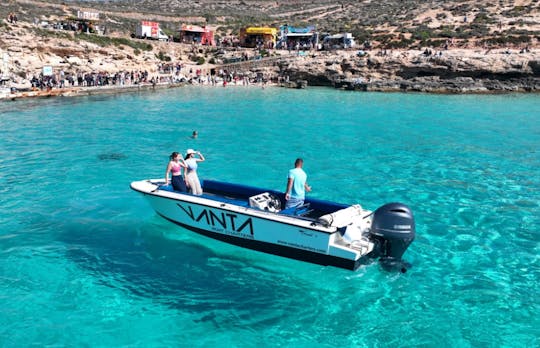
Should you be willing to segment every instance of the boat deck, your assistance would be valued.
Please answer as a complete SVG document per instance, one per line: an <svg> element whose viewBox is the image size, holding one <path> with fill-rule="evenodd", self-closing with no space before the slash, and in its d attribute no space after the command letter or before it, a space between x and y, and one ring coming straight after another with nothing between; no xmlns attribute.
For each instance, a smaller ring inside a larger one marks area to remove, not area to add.
<svg viewBox="0 0 540 348"><path fill-rule="evenodd" d="M278 198L281 204L281 208L285 206L285 198L284 193L274 190L267 190L243 185L226 183L210 180L206 180L202 182L203 190L203 195L200 197L242 207L252 208L256 209L256 207L250 206L250 197L256 196L264 193L268 193ZM285 209L281 209L275 214L294 216L300 218L311 220L315 220L322 216L345 208L349 206L342 204L320 200L307 198L303 206ZM174 191L171 185L166 186L160 186L160 190L185 194L190 194L185 192Z"/></svg>

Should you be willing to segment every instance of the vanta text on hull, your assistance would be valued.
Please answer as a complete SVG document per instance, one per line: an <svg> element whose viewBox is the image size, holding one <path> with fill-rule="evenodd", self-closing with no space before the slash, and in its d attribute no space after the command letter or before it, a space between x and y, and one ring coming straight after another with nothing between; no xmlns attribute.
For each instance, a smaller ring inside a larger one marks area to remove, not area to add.
<svg viewBox="0 0 540 348"><path fill-rule="evenodd" d="M143 194L157 213L164 218L187 229L211 238L246 248L303 261L355 270L361 265L378 259L385 269L405 272L410 265L402 260L402 256L415 237L415 224L412 212L406 205L399 203L386 204L373 211L365 210L358 204L350 205L310 198L300 207L283 209L285 197L282 192L243 185L207 180L203 181L204 194L198 196L183 192L174 191L170 185L164 185L163 180L151 179L131 182L132 189Z"/></svg>

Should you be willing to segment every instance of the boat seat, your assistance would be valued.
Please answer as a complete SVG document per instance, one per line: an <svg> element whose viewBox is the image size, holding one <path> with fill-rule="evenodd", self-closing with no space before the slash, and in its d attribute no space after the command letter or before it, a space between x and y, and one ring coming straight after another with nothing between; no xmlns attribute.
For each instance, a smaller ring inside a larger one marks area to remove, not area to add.
<svg viewBox="0 0 540 348"><path fill-rule="evenodd" d="M159 190L161 190L171 192L178 192L180 191L175 191L173 188L172 184L167 184L169 185L161 185L159 186Z"/></svg>
<svg viewBox="0 0 540 348"><path fill-rule="evenodd" d="M280 210L280 214L296 216L303 216L307 215L312 212L313 212L313 209L310 209L310 203L306 203L302 205L301 206L288 208L281 211Z"/></svg>

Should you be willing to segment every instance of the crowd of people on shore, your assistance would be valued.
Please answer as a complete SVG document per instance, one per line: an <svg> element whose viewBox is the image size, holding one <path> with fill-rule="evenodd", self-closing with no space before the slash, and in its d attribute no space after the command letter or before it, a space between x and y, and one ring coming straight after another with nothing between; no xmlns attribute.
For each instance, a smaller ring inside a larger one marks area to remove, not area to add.
<svg viewBox="0 0 540 348"><path fill-rule="evenodd" d="M147 70L131 71L122 71L111 73L103 71L87 72L78 71L74 72L62 70L48 74L41 73L32 75L29 79L32 90L46 90L83 87L118 87L142 85L172 84L185 83L200 85L225 86L229 84L238 85L243 85L275 83L286 80L279 76L267 76L262 73L249 74L221 69L186 68L180 63L171 63L165 64L159 63L155 73L151 73Z"/></svg>
<svg viewBox="0 0 540 348"><path fill-rule="evenodd" d="M42 73L32 76L30 82L33 89L40 89L42 90L56 88L79 87L117 86L134 85L152 81L149 77L148 71L121 71L113 74L105 72L66 72L61 69L58 73L45 75Z"/></svg>

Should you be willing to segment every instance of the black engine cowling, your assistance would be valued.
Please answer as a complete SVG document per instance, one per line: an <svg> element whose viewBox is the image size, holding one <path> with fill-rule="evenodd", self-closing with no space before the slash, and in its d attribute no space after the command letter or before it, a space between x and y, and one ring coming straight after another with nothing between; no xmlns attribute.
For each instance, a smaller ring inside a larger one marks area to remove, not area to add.
<svg viewBox="0 0 540 348"><path fill-rule="evenodd" d="M371 233L380 243L380 261L383 268L390 270L398 270L404 273L411 266L400 259L415 237L415 224L413 215L411 209L406 205L399 203L389 203L378 208L373 214Z"/></svg>

